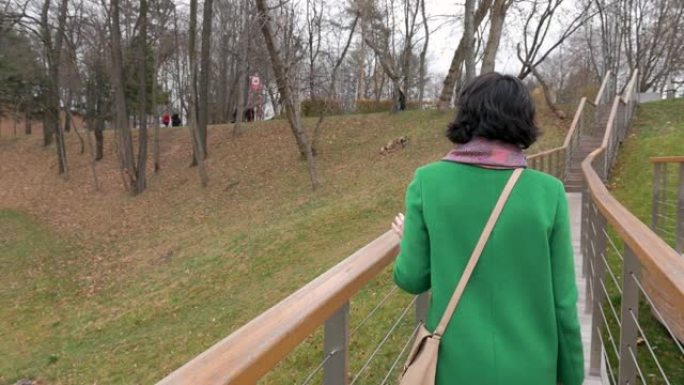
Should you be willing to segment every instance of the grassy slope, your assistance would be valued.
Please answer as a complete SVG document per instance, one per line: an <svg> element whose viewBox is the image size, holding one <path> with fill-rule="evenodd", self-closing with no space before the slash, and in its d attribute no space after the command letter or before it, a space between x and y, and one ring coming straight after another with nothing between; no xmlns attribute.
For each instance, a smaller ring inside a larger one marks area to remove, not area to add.
<svg viewBox="0 0 684 385"><path fill-rule="evenodd" d="M653 166L648 160L652 156L684 155L684 99L645 104L640 106L629 137L622 145L611 182L612 191L617 199L622 203L643 222L650 225L651 221ZM684 384L684 358L673 343L667 336L666 332L651 316L648 307L642 304L639 317L644 326L645 332L655 348L672 384ZM647 350L646 345L641 345L639 357L649 384L664 384L659 371ZM616 273L620 275L619 261L614 257L613 262ZM619 297L615 297L614 304L619 305Z"/></svg>
<svg viewBox="0 0 684 385"><path fill-rule="evenodd" d="M154 382L307 282L385 230L392 215L402 209L404 189L416 167L439 158L450 147L441 133L451 114L429 111L413 111L398 115L379 114L337 117L326 120L322 154L318 161L324 188L312 194L303 165L297 158L292 137L282 121L255 123L242 138L231 138L229 125L210 129L209 189L199 189L195 171L187 168L190 146L186 130L168 129L162 133L162 173L149 179L149 190L135 199L122 192L112 148L107 147L104 161L97 166L100 190L94 191L86 156L79 156L76 137L69 137L71 180L66 182L54 176L54 151L40 148L39 138L0 141L0 280L3 284L0 299L0 383L11 383L21 377L41 378L52 384L129 384ZM395 292L383 310L352 337L353 374L410 298ZM315 335L263 382L287 384L300 381L320 360L320 334ZM366 288L352 302L352 330L392 285L386 273ZM532 152L559 143L565 130L542 109L539 122L548 132ZM407 319L381 352L378 365L386 368L411 330ZM377 152L384 143L401 135L409 135L409 147L383 158ZM372 365L361 383L378 382L387 370Z"/></svg>

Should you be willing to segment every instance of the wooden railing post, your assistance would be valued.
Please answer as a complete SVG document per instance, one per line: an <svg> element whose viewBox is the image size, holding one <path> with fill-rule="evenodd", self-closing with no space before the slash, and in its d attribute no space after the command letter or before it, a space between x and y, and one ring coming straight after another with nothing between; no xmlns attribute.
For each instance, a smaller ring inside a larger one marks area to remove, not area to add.
<svg viewBox="0 0 684 385"><path fill-rule="evenodd" d="M639 299L639 289L635 280L638 276L640 266L635 255L629 247L625 245L624 252L624 258L622 272L621 326L620 331L620 351L618 377L618 384L622 385L635 384L637 372L637 366L636 362L637 352L637 340L639 333L638 329Z"/></svg>
<svg viewBox="0 0 684 385"><path fill-rule="evenodd" d="M348 320L349 312L349 304L345 303L340 309L325 322L324 331L324 351L323 351L325 363L323 369L323 385L348 385L348 358L349 324Z"/></svg>

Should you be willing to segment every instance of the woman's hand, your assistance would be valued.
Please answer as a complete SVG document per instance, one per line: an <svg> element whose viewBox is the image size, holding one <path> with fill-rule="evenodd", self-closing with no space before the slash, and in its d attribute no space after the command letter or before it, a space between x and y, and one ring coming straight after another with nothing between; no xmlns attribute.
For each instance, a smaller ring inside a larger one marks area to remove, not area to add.
<svg viewBox="0 0 684 385"><path fill-rule="evenodd" d="M399 238L402 238L404 229L404 215L403 213L399 213L395 218L392 224L392 228Z"/></svg>

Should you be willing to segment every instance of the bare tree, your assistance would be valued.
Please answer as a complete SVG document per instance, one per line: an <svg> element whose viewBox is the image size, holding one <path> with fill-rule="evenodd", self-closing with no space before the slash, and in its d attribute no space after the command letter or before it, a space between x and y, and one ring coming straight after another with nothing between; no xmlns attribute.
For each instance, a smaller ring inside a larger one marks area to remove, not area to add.
<svg viewBox="0 0 684 385"><path fill-rule="evenodd" d="M139 124L138 147L138 158L136 168L136 186L134 190L136 194L142 193L146 187L146 170L148 145L147 120L148 103L147 94L147 51L147 17L148 9L147 0L140 0L139 23L139 46L138 66L139 88L138 92L139 100Z"/></svg>
<svg viewBox="0 0 684 385"><path fill-rule="evenodd" d="M474 4L476 0L465 0L464 21L464 31L463 36L465 39L465 82L467 83L475 77L475 32L477 28L474 21Z"/></svg>
<svg viewBox="0 0 684 385"><path fill-rule="evenodd" d="M639 68L639 89L643 90L663 88L666 83L671 80L671 74L684 70L684 3L680 0L625 0L621 18L624 31L624 40L625 54L630 73Z"/></svg>
<svg viewBox="0 0 684 385"><path fill-rule="evenodd" d="M533 2L531 10L525 20L523 32L523 42L517 44L517 55L522 65L518 78L522 80L531 74L539 81L542 86L546 102L555 115L561 119L565 118L565 113L556 106L550 93L550 88L536 68L541 63L548 58L550 54L576 31L589 20L590 16L591 3L581 4L577 13L565 27L554 41L543 53L541 48L548 45L547 39L552 22L564 0L542 0Z"/></svg>
<svg viewBox="0 0 684 385"><path fill-rule="evenodd" d="M324 105L320 111L319 118L315 127L312 144L312 151L315 156L319 153L319 144L322 130L321 127L329 108L328 104L334 96L336 92L336 86L339 69L346 57L355 33L358 22L360 18L358 12L355 16L349 29L349 33L344 47L333 68L330 75L330 82L328 88L328 93L327 97L324 101Z"/></svg>
<svg viewBox="0 0 684 385"><path fill-rule="evenodd" d="M547 40L550 28L558 11L564 0L535 0L532 4L532 8L526 18L524 25L522 45L518 42L517 47L518 57L522 65L518 78L523 79L532 73L533 68L542 62L559 46L594 15L590 13L591 7L591 3L581 4L577 12L568 24L566 24L561 32L550 45ZM548 46L545 51L541 49Z"/></svg>
<svg viewBox="0 0 684 385"><path fill-rule="evenodd" d="M480 73L485 73L494 72L495 68L495 62L500 42L504 24L508 8L512 2L512 0L494 0L490 14L490 27L487 42L484 50L482 64Z"/></svg>
<svg viewBox="0 0 684 385"><path fill-rule="evenodd" d="M197 0L190 0L190 22L188 35L189 41L188 45L191 76L191 98L189 110L189 129L193 145L193 157L198 167L201 184L205 188L208 184L208 177L205 169L203 147L198 128L198 92L197 87L198 67L196 61L196 51L195 47L196 35L197 11Z"/></svg>
<svg viewBox="0 0 684 385"><path fill-rule="evenodd" d="M426 63L426 57L428 49L430 33L427 16L426 18L425 0L419 0L420 2L421 14L424 31L424 36L423 47L420 54L419 75L419 103L422 109L424 98L424 94L426 83L427 68Z"/></svg>
<svg viewBox="0 0 684 385"><path fill-rule="evenodd" d="M452 59L447 75L444 80L442 90L440 94L438 105L440 109L450 108L456 85L460 83L460 79L462 70L463 63L466 57L466 51L467 40L475 38L472 36L467 36L464 34L460 40ZM477 10L474 16L473 29L477 30L490 9L492 0L482 0L479 5Z"/></svg>
<svg viewBox="0 0 684 385"><path fill-rule="evenodd" d="M290 81L288 77L284 62L274 37L272 23L268 7L265 0L255 0L259 14L261 29L271 61L272 66L278 86L278 90L281 96L285 109L286 115L300 152L305 155L307 162L313 190L317 189L320 184L318 177L314 158L311 146L302 128L299 113L295 105L295 101L292 91Z"/></svg>
<svg viewBox="0 0 684 385"><path fill-rule="evenodd" d="M397 54L396 41L394 33L396 29L396 18L394 14L394 2L390 1L384 12L379 9L375 0L357 1L356 6L362 18L363 24L363 38L365 43L374 53L381 68L392 83L393 95L395 100L394 111L406 110L407 91L410 86L410 63L413 46L413 39L416 33L416 22L417 14L420 8L417 1L403 0L404 19L402 35L403 45ZM379 89L383 88L384 82L383 78Z"/></svg>
<svg viewBox="0 0 684 385"><path fill-rule="evenodd" d="M60 124L60 97L59 70L64 37L64 32L66 24L68 5L68 0L62 0L59 6L57 24L53 40L53 32L49 22L50 0L45 0L42 10L41 19L42 41L45 49L45 53L47 70L47 83L48 87L47 92L44 125L44 145L49 145L52 141L53 134L56 139L56 148L59 174L63 174L68 177L68 169L63 128Z"/></svg>
<svg viewBox="0 0 684 385"><path fill-rule="evenodd" d="M240 135L242 131L242 123L244 114L246 93L246 84L248 68L248 60L250 45L251 17L249 0L242 1L243 29L240 39L240 56L238 65L237 82L237 89L236 93L237 99L236 108L235 125L233 131L233 135Z"/></svg>
<svg viewBox="0 0 684 385"><path fill-rule="evenodd" d="M205 0L203 10L203 22L201 38L202 42L200 60L201 60L200 69L198 104L195 106L198 116L198 124L197 129L199 141L199 145L202 149L202 155L205 159L207 155L207 135L209 100L209 81L211 69L210 53L211 47L211 36L213 17L213 0ZM192 164L197 162L196 158ZM197 152L194 157L197 158Z"/></svg>

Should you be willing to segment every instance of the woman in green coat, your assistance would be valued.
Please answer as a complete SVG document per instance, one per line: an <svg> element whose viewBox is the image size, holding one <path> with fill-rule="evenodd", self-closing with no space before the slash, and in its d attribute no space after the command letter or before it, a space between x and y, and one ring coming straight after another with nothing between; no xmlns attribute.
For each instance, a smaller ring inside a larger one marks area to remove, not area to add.
<svg viewBox="0 0 684 385"><path fill-rule="evenodd" d="M532 170L525 170L511 194L475 268L473 274L441 340L436 377L436 385L581 385L584 378L582 345L576 306L577 297L567 199L562 182L549 175ZM513 169L527 166L522 150L536 141L538 131L534 122L534 105L525 87L517 78L491 73L475 78L460 94L458 114L447 130L447 137L458 146L443 159L418 169L406 192L406 215L397 217L394 229L403 234L393 276L397 286L410 293L419 294L431 290L431 298L426 327L433 331L441 317L489 216Z"/></svg>

